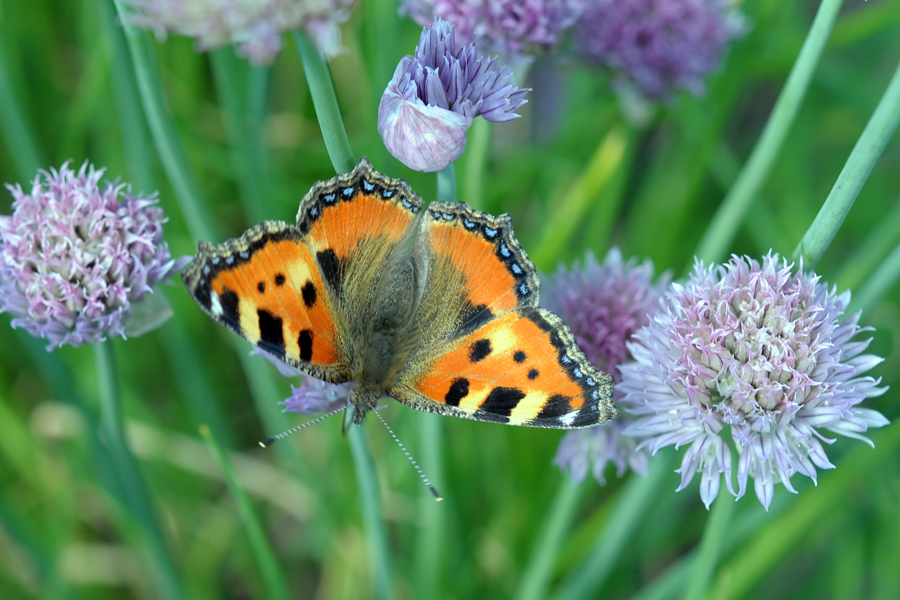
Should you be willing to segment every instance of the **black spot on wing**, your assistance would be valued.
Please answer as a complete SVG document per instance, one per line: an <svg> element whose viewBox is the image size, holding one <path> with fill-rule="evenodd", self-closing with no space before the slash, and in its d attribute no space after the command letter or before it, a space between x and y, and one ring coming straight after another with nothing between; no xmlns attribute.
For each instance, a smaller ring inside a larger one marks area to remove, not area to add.
<svg viewBox="0 0 900 600"><path fill-rule="evenodd" d="M531 369L528 374L528 379L531 380L535 380L539 375L539 371L536 369Z"/></svg>
<svg viewBox="0 0 900 600"><path fill-rule="evenodd" d="M515 352L513 358L516 363L521 363L525 361L527 357L526 353L520 350Z"/></svg>
<svg viewBox="0 0 900 600"><path fill-rule="evenodd" d="M260 281L257 285L257 288L260 293L265 293L266 285L264 281Z"/></svg>
<svg viewBox="0 0 900 600"><path fill-rule="evenodd" d="M320 269L327 283L338 293L340 292L341 268L340 261L333 249L328 249L316 253L316 257L319 263Z"/></svg>
<svg viewBox="0 0 900 600"><path fill-rule="evenodd" d="M568 397L557 394L551 397L537 416L536 419L557 419L571 412L571 408Z"/></svg>
<svg viewBox="0 0 900 600"><path fill-rule="evenodd" d="M313 334L311 330L302 330L298 337L298 343L300 351L300 358L305 361L309 361L312 359L313 339Z"/></svg>
<svg viewBox="0 0 900 600"><path fill-rule="evenodd" d="M285 349L283 333L283 320L265 309L257 309L260 332L260 340L258 344L259 347L283 359L285 353Z"/></svg>
<svg viewBox="0 0 900 600"><path fill-rule="evenodd" d="M469 355L470 361L474 363L482 360L488 356L492 351L491 341L485 338L477 341L471 345Z"/></svg>
<svg viewBox="0 0 900 600"><path fill-rule="evenodd" d="M275 283L277 286L281 286L285 283L286 279L283 273L277 273L275 277Z"/></svg>
<svg viewBox="0 0 900 600"><path fill-rule="evenodd" d="M479 408L482 411L508 417L519 402L526 394L517 388L498 387L493 389Z"/></svg>
<svg viewBox="0 0 900 600"><path fill-rule="evenodd" d="M469 381L464 378L458 378L453 381L448 392L445 397L445 400L448 405L459 406L459 402L469 394Z"/></svg>
<svg viewBox="0 0 900 600"><path fill-rule="evenodd" d="M219 296L219 302L222 309L222 322L240 334L239 299L237 293L225 287L224 290Z"/></svg>
<svg viewBox="0 0 900 600"><path fill-rule="evenodd" d="M302 286L301 291L302 297L307 308L311 308L315 304L317 297L317 293L316 288L312 281L309 280Z"/></svg>

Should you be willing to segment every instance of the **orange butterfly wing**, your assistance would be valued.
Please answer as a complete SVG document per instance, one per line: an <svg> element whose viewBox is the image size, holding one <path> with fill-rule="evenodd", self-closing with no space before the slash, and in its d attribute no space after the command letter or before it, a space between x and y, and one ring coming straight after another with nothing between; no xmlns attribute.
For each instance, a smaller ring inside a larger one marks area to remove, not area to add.
<svg viewBox="0 0 900 600"><path fill-rule="evenodd" d="M492 217L459 203L434 203L427 208L422 234L433 257L432 264L450 264L462 274L462 290L443 290L448 299L460 291L464 296L459 316L448 320L457 324L440 343L422 350L388 394L413 408L472 419L530 426L568 429L595 426L618 416L612 401L612 377L593 368L562 321L550 312L538 307L539 282L533 265L513 235L509 216ZM441 281L429 283L440 289Z"/></svg>

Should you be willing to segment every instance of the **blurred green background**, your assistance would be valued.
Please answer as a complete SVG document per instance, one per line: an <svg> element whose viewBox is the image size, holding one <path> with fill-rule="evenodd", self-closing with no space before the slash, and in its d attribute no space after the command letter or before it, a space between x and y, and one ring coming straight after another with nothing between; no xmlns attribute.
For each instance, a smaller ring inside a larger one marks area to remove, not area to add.
<svg viewBox="0 0 900 600"><path fill-rule="evenodd" d="M337 418L314 426L264 451L256 442L304 420L278 411L292 384L200 312L179 283L164 289L176 314L163 328L141 338L115 341L126 427L183 598L270 598L273 589L219 465L198 432L205 423L227 451L238 483L249 496L289 598L352 599L378 596L353 461ZM811 25L818 3L748 0L741 6L753 28L735 44L704 97L678 96L640 127L626 123L605 76L561 55L539 59L525 85L535 88L519 120L490 128L481 178L468 153L457 164L460 198L487 212L512 214L518 239L544 272L593 250L601 257L612 244L682 277L710 220L756 142ZM601 532L608 533L633 475L601 487L590 478L576 490L573 525L549 552L540 553L557 494L569 484L551 461L562 433L446 419L426 424L427 416L392 403L382 412L447 499L436 505L390 436L372 417L363 425L374 459L393 598L499 598L550 593L587 570ZM140 523L147 518L114 476L100 428L95 354L87 347L44 352L42 343L10 328L8 314L0 317L0 598L162 598L159 568ZM0 181L28 185L38 169L89 160L144 194L158 190L173 255L194 254L195 246L147 128L123 36L111 0L0 0ZM195 52L190 39L143 36L158 64L168 108L222 240L265 218L293 221L299 201L313 182L334 176L292 38L270 70L252 70L228 48L209 55ZM712 581L713 597L900 598L900 436L895 425L872 434L876 449L843 437L827 450L837 470L820 473L818 487L798 475L796 497L778 485L768 514L750 494L738 503ZM759 257L771 249L789 256L827 196L900 60L900 2L846 1L797 118L730 251ZM406 178L427 202L435 197L435 176L410 171L387 154L376 131L378 100L398 60L414 49L421 27L398 16L391 0L363 0L341 32L347 52L329 63L353 150L389 176ZM676 495L678 475L670 473L650 506L613 549L609 576L567 597L679 597L709 515L693 485ZM858 289L900 241L900 139L893 137L816 272L841 289ZM886 358L873 372L893 389L867 405L897 419L898 360L894 333L900 330L900 295L895 285L861 319L875 329L870 351ZM263 147L230 132L221 68L233 77L246 113L258 115ZM572 194L602 144L612 174L583 199ZM521 587L538 570L546 571L547 591ZM422 431L440 432L440 453L425 450ZM4 191L1 210L8 215L12 197ZM672 452L657 459L673 468Z"/></svg>

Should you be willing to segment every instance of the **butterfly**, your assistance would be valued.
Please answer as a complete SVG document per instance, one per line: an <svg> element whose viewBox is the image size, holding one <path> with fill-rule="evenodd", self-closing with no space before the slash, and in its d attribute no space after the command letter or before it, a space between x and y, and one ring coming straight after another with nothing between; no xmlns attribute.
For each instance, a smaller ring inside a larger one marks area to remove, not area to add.
<svg viewBox="0 0 900 600"><path fill-rule="evenodd" d="M267 220L219 246L200 241L197 256L181 276L191 296L207 314L263 350L313 377L334 383L355 382L349 399L357 425L385 394L416 410L477 420L535 427L570 429L597 426L618 416L611 399L613 378L591 366L566 325L555 315L539 306L539 280L534 266L513 235L511 217L485 214L462 203L434 202L427 207L405 181L389 178L375 171L366 158L351 172L314 185L301 202L295 224Z"/></svg>

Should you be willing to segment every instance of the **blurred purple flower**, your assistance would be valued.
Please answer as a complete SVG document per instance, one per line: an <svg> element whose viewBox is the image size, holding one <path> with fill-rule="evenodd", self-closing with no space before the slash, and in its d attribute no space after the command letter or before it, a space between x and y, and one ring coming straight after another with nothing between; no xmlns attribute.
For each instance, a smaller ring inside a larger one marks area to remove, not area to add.
<svg viewBox="0 0 900 600"><path fill-rule="evenodd" d="M324 382L306 374L273 355L254 346L252 353L262 357L271 362L282 376L289 378L303 376L300 387L291 386L292 394L282 403L286 412L296 412L308 415L315 415L332 412L348 402L350 394L353 388L353 383L335 384Z"/></svg>
<svg viewBox="0 0 900 600"><path fill-rule="evenodd" d="M7 185L14 198L12 216L0 216L0 311L13 314L12 327L22 327L35 336L49 340L48 351L67 343L74 346L101 342L108 336L123 336L131 330L128 319L136 305L154 287L181 269L191 257L172 260L167 245L162 241L164 217L162 209L154 206L156 199L131 196L126 185L107 182L102 189L99 184L104 171L85 162L76 174L66 161L58 170L40 171L27 195L19 185Z"/></svg>
<svg viewBox="0 0 900 600"><path fill-rule="evenodd" d="M353 382L338 384L327 383L309 376L304 376L300 387L291 386L292 393L290 397L283 402L285 411L296 412L308 415L315 415L333 412L346 405L353 388Z"/></svg>
<svg viewBox="0 0 900 600"><path fill-rule="evenodd" d="M610 70L618 87L636 91L647 98L664 100L677 90L687 90L696 95L704 94L704 78L718 67L731 41L746 31L743 19L729 0L593 0L588 2L576 28L576 43L584 56Z"/></svg>
<svg viewBox="0 0 900 600"><path fill-rule="evenodd" d="M400 11L408 14L416 21L426 27L435 18L441 18L453 24L460 44L475 43L481 52L499 54L507 61L513 63L530 59L531 55L540 53L558 45L562 34L574 24L580 14L583 4L582 0L404 0Z"/></svg>
<svg viewBox="0 0 900 600"><path fill-rule="evenodd" d="M152 30L159 36L172 33L195 38L198 50L204 51L236 43L238 53L258 65L270 64L283 48L283 34L288 31L304 29L322 53L331 58L341 52L339 25L348 20L350 11L359 0L124 0L136 11L127 17L131 24Z"/></svg>
<svg viewBox="0 0 900 600"><path fill-rule="evenodd" d="M466 133L474 118L479 115L490 121L501 122L516 118L515 110L525 103L524 97L528 89L520 90L512 81L512 73L507 67L498 65L496 58L486 58L476 53L474 44L456 51L452 24L436 18L432 28L423 30L414 56L405 56L400 62L381 99L378 114L378 130L388 150L405 165L422 172L440 171L459 157L465 149Z"/></svg>
<svg viewBox="0 0 900 600"><path fill-rule="evenodd" d="M555 275L543 279L541 299L542 305L558 314L568 325L580 347L594 366L611 374L617 382L621 379L616 367L631 359L626 343L636 331L649 323L651 315L658 310L660 298L668 283L668 275L653 283L654 269L649 261L640 264L633 258L624 263L620 250L612 248L601 265L591 252L586 255L583 266L576 262L570 271L561 265ZM586 476L589 464L593 463L593 475L601 485L605 485L604 471L610 461L615 465L620 478L628 466L642 474L646 473L647 450L636 450L637 440L621 435L630 420L624 413L619 419L598 427L567 432L558 449L553 462L569 472L574 481L581 481ZM620 394L615 391L616 400Z"/></svg>
<svg viewBox="0 0 900 600"><path fill-rule="evenodd" d="M858 314L839 320L850 299L849 291L839 295L811 273L791 273L793 266L770 253L760 262L735 256L725 266L705 267L698 262L687 285L673 285L666 312L657 314L648 326L636 333L628 347L636 360L621 367L622 406L637 417L624 432L641 440L638 448L648 448L654 453L668 445L689 445L678 471L682 478L678 491L687 487L696 472L701 472L700 495L707 508L717 496L723 472L728 490L739 499L745 493L748 476L753 478L757 498L767 509L772 499L776 480L795 493L789 478L796 472L816 480L816 468L833 468L820 442L835 442L822 434L821 429L870 442L860 434L889 422L877 411L856 407L865 399L881 395L887 389L877 387L880 380L861 375L882 361L878 356L862 354L871 340L852 341L860 331ZM737 470L738 492L733 491L731 445L725 438L729 431L738 455Z"/></svg>

